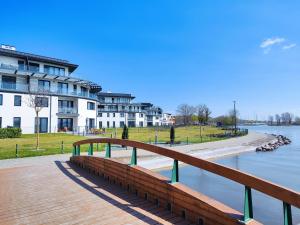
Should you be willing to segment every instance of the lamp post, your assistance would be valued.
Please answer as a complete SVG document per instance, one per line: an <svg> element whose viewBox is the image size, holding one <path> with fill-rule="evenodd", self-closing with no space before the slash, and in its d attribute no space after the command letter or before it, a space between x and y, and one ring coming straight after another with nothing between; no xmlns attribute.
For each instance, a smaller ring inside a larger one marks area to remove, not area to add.
<svg viewBox="0 0 300 225"><path fill-rule="evenodd" d="M233 101L234 107L234 132L236 136L237 133L237 123L236 108L236 101L235 100Z"/></svg>

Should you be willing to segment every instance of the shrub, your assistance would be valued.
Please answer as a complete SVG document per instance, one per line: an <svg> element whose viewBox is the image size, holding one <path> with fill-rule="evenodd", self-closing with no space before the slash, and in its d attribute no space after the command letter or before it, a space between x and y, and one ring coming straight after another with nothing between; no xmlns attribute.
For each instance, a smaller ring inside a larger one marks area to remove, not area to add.
<svg viewBox="0 0 300 225"><path fill-rule="evenodd" d="M170 143L173 144L175 140L175 130L173 125L170 129Z"/></svg>
<svg viewBox="0 0 300 225"><path fill-rule="evenodd" d="M23 131L19 128L7 127L9 128L0 128L0 139L9 138L19 138L21 136L22 132Z"/></svg>

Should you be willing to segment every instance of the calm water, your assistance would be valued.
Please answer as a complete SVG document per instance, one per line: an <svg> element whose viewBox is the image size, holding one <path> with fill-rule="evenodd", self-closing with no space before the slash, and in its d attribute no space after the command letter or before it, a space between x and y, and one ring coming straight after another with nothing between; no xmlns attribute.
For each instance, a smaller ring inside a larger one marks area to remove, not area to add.
<svg viewBox="0 0 300 225"><path fill-rule="evenodd" d="M262 152L258 153L254 152L241 154L237 156L233 156L220 159L215 161L221 164L246 172L290 188L300 192L300 126L282 127L254 126L256 127L246 127L250 130L266 133L282 134L292 140L292 144L280 148L272 152ZM243 213L244 186L206 171L190 166L180 167L180 181L188 186L224 203ZM265 224L275 225L278 224L283 224L283 215L282 202L259 192L253 190L253 196L254 218ZM293 207L293 224L300 224L300 210ZM170 176L170 171L160 171L164 176Z"/></svg>

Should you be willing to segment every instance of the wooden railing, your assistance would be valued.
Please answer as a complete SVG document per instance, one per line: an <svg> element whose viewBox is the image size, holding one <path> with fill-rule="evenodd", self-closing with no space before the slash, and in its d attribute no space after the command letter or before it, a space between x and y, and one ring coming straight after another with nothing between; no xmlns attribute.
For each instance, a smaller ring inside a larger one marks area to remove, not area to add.
<svg viewBox="0 0 300 225"><path fill-rule="evenodd" d="M269 196L271 196L283 202L284 225L292 225L292 214L291 205L300 208L300 193L276 184L257 177L225 166L176 151L161 147L134 141L118 139L104 138L97 139L88 139L80 141L74 143L73 156L80 155L80 146L84 144L89 144L89 148L88 151L89 155L93 155L93 144L102 143L107 143L105 158L111 158L111 144L115 144L119 145L128 146L133 148L131 159L131 165L137 165L137 149L141 149L174 159L171 181L173 182L179 182L179 170L178 163L179 161L205 170L239 183L245 186L244 211L244 222L250 221L253 217L252 193L251 190L254 189L263 193Z"/></svg>

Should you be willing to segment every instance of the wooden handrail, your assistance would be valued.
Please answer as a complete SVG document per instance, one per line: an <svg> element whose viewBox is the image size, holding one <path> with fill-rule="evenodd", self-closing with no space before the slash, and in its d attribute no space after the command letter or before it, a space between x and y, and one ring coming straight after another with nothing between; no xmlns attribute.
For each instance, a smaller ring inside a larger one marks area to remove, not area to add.
<svg viewBox="0 0 300 225"><path fill-rule="evenodd" d="M84 144L103 143L107 143L121 145L145 150L164 156L177 160L182 162L205 170L229 179L231 180L249 187L280 200L286 203L294 206L300 208L300 193L276 184L241 171L224 166L217 163L212 162L189 155L173 150L140 142L128 140L105 138L99 138L97 139L88 139L80 141L74 143L73 146L79 146Z"/></svg>

